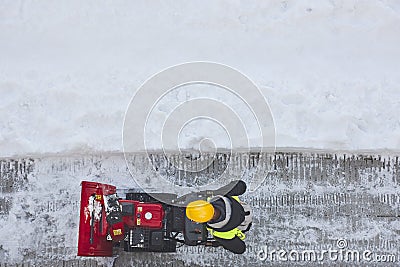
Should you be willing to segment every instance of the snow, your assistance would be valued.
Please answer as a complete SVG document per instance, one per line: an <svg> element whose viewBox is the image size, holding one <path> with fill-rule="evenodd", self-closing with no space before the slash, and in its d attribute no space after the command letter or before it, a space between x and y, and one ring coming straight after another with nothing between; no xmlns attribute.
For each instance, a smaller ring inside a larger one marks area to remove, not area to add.
<svg viewBox="0 0 400 267"><path fill-rule="evenodd" d="M268 1L85 1L9 1L0 4L0 158L36 154L35 172L28 177L29 184L22 190L0 196L14 199L8 215L0 216L0 258L14 263L26 260L55 258L76 259L76 253L80 182L84 179L114 184L121 188L132 187L133 181L120 154L114 159L111 152L123 152L122 133L125 112L134 93L149 77L170 66L191 61L218 62L239 70L254 82L267 100L274 119L276 135L276 146L285 151L310 149L359 151L364 150L400 150L400 45L400 4L397 0L365 1L328 0ZM164 121L176 108L188 101L200 98L214 99L230 108L248 133L239 144L248 141L251 148L259 145L259 130L249 107L238 97L217 86L196 85L177 88L160 99L149 116L146 144L148 149L160 149L164 146L159 138ZM181 149L210 150L217 148L232 148L231 133L223 126L210 118L205 120L192 120L179 130L178 143ZM321 218L310 223L334 236L343 228L350 238L375 236L381 224L365 219L361 222L368 226L355 233L346 228L346 218L328 225ZM370 181L369 173L358 173L366 183L355 188L355 192L367 191L373 195L397 193L397 189L390 180L390 173L384 173ZM334 186L313 184L309 189L297 179L290 187L291 192L304 192L320 194L341 189ZM273 179L259 193L261 197L288 191L288 183ZM309 226L310 221L299 212L294 226L269 235L284 240L294 227ZM43 157L55 153L70 155L66 163L54 157ZM317 235L311 230L302 240L316 241ZM389 226L398 231L399 223L392 221ZM188 252L176 255L189 261ZM201 253L192 260L205 261ZM376 188L376 179L382 180L383 185ZM113 259L103 260L111 265ZM81 160L76 154L85 155Z"/></svg>
<svg viewBox="0 0 400 267"><path fill-rule="evenodd" d="M281 147L357 150L364 149L385 149L398 150L400 146L399 132L400 78L398 74L400 55L399 3L395 1L302 1L271 2L211 1L193 2L167 2L121 1L113 2L75 1L57 2L5 1L0 8L0 116L0 156L65 152L122 151L122 125L125 111L133 94L145 80L164 68L181 63L200 60L222 63L240 70L257 84L270 105L276 128L276 146ZM222 130L215 125L196 123L185 129L179 141L182 148L198 147L200 141L210 137L215 146L229 148L229 142L224 134L208 136L210 132ZM164 103L179 103L180 92L166 96ZM237 113L246 118L246 108L231 104ZM219 98L219 93L207 92L206 97ZM250 128L249 140L258 135ZM227 95L219 101L232 103ZM159 143L154 143L150 148L159 149Z"/></svg>

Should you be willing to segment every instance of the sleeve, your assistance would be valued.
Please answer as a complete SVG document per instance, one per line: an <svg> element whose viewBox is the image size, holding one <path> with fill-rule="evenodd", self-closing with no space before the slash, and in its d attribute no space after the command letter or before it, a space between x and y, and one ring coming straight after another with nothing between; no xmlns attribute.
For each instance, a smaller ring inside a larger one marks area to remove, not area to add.
<svg viewBox="0 0 400 267"><path fill-rule="evenodd" d="M240 180L235 180L237 181L233 181L227 185L222 187L215 191L216 193L221 194L223 194L227 196L237 196L241 195L246 192L247 187L246 183L244 181ZM226 193L224 192L229 191ZM221 193L217 193L219 192L221 192Z"/></svg>
<svg viewBox="0 0 400 267"><path fill-rule="evenodd" d="M237 236L232 239L224 239L216 237L213 238L226 249L236 254L242 254L245 252L246 248L245 242L238 237Z"/></svg>

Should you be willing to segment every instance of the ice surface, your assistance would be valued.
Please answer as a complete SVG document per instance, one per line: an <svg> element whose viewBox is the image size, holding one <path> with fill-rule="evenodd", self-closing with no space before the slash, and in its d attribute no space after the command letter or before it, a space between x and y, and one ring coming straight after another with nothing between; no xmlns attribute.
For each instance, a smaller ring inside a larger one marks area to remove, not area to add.
<svg viewBox="0 0 400 267"><path fill-rule="evenodd" d="M397 157L356 155L302 153L282 153L271 155L265 160L269 162L274 161L275 168L255 192L247 192L240 198L250 204L253 209L253 228L247 235L248 249L244 255L233 255L220 248L209 248L184 246L178 249L177 253L168 254L152 253L125 253L115 249L115 258L96 258L95 262L118 266L141 266L142 262L147 262L149 267L179 260L189 266L196 264L209 267L215 261L228 264L234 260L240 267L252 262L254 266L260 266L261 262L256 257L256 253L265 243L272 248L302 249L335 247L335 243L338 238L345 238L349 243L349 248L362 250L369 249L375 252L399 254L398 247L400 240L398 217L400 204L399 186L400 176L400 164ZM32 158L33 167L27 174L22 169L17 169L14 173L27 175L27 179L20 188L11 193L3 193L0 197L8 197L12 202L12 206L0 216L0 252L4 255L0 259L0 263L35 263L39 266L67 266L61 263L57 264L51 262L59 260L79 260L82 266L84 258L76 256L77 252L80 198L80 181L84 180L115 184L119 189L138 188L126 167L123 155L119 154ZM153 166L146 159L138 156L136 160L142 163L136 175L154 177ZM237 169L238 173L244 172L245 180L247 165ZM8 164L13 161L3 160L1 169L5 170L4 163ZM12 184L17 188L18 179ZM180 177L171 174L171 179ZM10 172L3 172L5 178ZM0 190L5 190L2 182ZM222 167L216 165L214 170Z"/></svg>

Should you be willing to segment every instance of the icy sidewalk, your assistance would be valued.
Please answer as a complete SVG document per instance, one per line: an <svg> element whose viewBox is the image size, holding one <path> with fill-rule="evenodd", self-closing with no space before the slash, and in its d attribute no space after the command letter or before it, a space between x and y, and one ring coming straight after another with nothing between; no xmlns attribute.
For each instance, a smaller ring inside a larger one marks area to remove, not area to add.
<svg viewBox="0 0 400 267"><path fill-rule="evenodd" d="M244 195L244 199L254 207L254 220L253 229L247 236L247 252L240 256L230 254L219 248L183 247L173 254L137 253L127 253L116 250L115 258L97 259L79 258L75 256L77 251L77 231L79 215L80 180L89 180L115 184L119 188L134 188L135 184L128 171L122 154L51 156L0 160L1 175L0 186L0 266L17 264L27 266L96 266L101 265L132 266L179 266L228 265L234 261L239 266L254 266L267 265L286 266L294 263L298 265L343 264L380 266L397 265L399 261L400 220L400 162L396 155L359 155L301 152L292 153L283 152L274 154L238 154L232 155L218 154L217 159L203 174L210 177L224 169L230 160L234 167L231 171L246 178L260 160L265 161L263 166L269 169L268 175L260 187L253 193ZM134 154L129 157L133 165L140 166L135 175L151 176L150 169L156 168L170 179L181 183L194 178L189 174L180 172L166 163L166 159L159 154L150 155L152 165L144 155Z"/></svg>

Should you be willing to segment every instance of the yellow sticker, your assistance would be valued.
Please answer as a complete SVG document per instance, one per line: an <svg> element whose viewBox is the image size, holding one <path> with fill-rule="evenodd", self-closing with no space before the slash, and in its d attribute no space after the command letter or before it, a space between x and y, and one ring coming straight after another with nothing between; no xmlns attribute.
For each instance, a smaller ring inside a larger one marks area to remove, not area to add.
<svg viewBox="0 0 400 267"><path fill-rule="evenodd" d="M97 195L96 193L96 200L97 200L101 201L102 197L102 195Z"/></svg>
<svg viewBox="0 0 400 267"><path fill-rule="evenodd" d="M114 236L118 235L122 235L122 230L120 229L117 229L113 230L113 232Z"/></svg>
<svg viewBox="0 0 400 267"><path fill-rule="evenodd" d="M139 219L137 219L137 225L140 225L141 224L141 220Z"/></svg>

